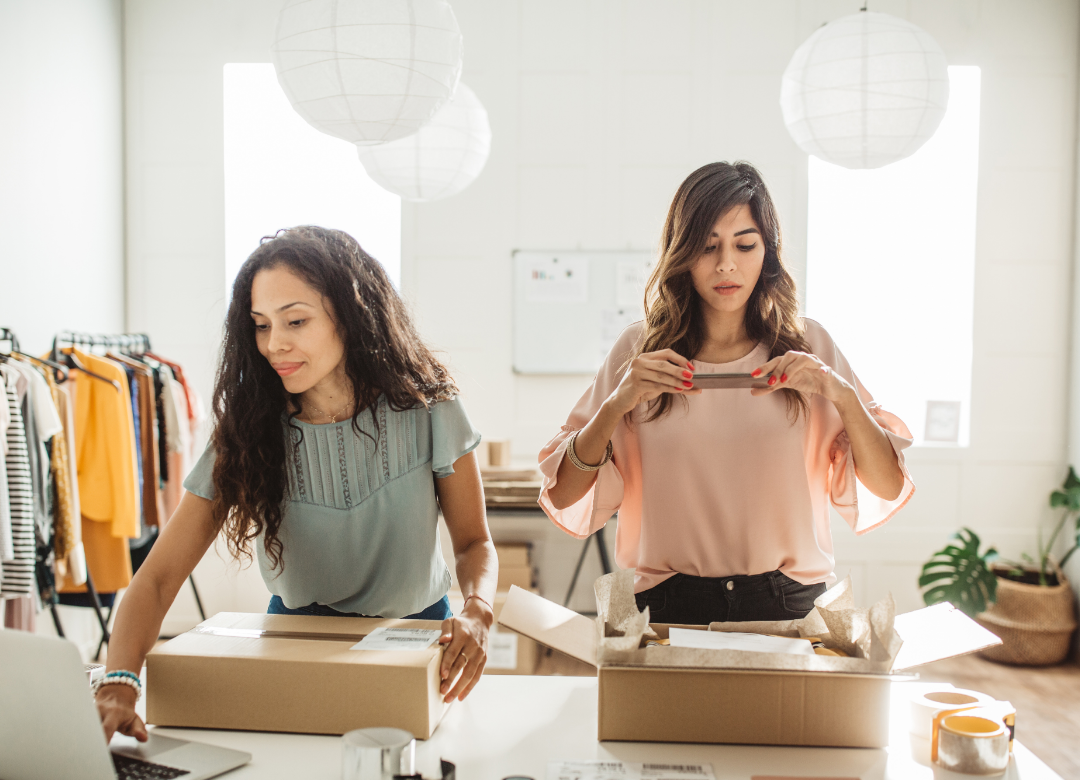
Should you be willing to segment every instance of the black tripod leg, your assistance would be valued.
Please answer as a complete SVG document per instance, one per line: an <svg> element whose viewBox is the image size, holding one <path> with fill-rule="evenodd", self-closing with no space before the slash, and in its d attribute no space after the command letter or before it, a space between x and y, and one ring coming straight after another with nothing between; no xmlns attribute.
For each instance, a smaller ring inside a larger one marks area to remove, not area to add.
<svg viewBox="0 0 1080 780"><path fill-rule="evenodd" d="M58 611L57 604L53 603L50 610L57 634L60 638L66 638L59 616Z"/></svg>
<svg viewBox="0 0 1080 780"><path fill-rule="evenodd" d="M116 602L116 596L114 595L113 603L109 608L108 614L106 617L106 625L110 624L115 606ZM100 641L94 657L95 659L100 657L103 648L106 642L104 634Z"/></svg>
<svg viewBox="0 0 1080 780"><path fill-rule="evenodd" d="M609 574L613 572L613 568L610 559L604 536L604 528L602 527L596 531L595 536L599 553L601 565L604 574Z"/></svg>
<svg viewBox="0 0 1080 780"><path fill-rule="evenodd" d="M88 570L86 582L87 590L91 597L94 607L95 613L98 619L102 632L102 643L107 645L110 639L110 634L106 618L102 615L102 606L97 592L93 584L89 571Z"/></svg>
<svg viewBox="0 0 1080 780"><path fill-rule="evenodd" d="M205 621L207 618L193 575L189 575L189 579L198 610L203 621Z"/></svg>
<svg viewBox="0 0 1080 780"><path fill-rule="evenodd" d="M587 554L590 541L593 537L587 537L585 541L566 595L563 606L568 607L573 593L583 564Z"/></svg>

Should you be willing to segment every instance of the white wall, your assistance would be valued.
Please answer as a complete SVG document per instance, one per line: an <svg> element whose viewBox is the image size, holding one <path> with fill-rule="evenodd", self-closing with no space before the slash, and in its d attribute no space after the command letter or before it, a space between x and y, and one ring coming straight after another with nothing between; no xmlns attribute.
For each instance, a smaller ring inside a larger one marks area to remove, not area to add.
<svg viewBox="0 0 1080 780"><path fill-rule="evenodd" d="M3 0L0 4L0 231L0 268L0 324L17 332L25 351L41 353L50 345L53 334L63 329L116 333L124 328L123 170L121 0Z"/></svg>
<svg viewBox="0 0 1080 780"><path fill-rule="evenodd" d="M516 458L525 461L556 431L589 377L521 377L510 370L510 256L514 249L653 249L669 199L682 178L700 164L717 159L750 159L764 171L783 216L787 257L801 280L806 229L806 158L787 137L778 106L779 78L792 52L818 25L857 9L847 0L744 2L740 0L453 0L466 45L464 77L489 110L494 137L489 165L472 188L444 202L404 207L401 280L425 334L448 354L474 420L487 437L513 438ZM1078 6L1068 0L879 0L873 9L909 19L937 38L953 64L979 65L983 83L976 277L972 444L966 449L912 451L909 458L919 490L910 504L889 526L857 540L837 528L838 572L851 572L865 601L892 591L903 609L917 606L916 567L960 525L970 525L1009 555L1033 548L1035 523L1049 519L1046 496L1061 480L1065 463L1070 285L1076 142ZM152 333L156 345L189 365L201 390L208 393L220 329L224 264L221 68L228 61L267 61L278 0L127 0L126 27L129 326ZM891 347L902 371L904 345ZM874 391L887 404L887 387ZM916 309L889 316L919 316Z"/></svg>

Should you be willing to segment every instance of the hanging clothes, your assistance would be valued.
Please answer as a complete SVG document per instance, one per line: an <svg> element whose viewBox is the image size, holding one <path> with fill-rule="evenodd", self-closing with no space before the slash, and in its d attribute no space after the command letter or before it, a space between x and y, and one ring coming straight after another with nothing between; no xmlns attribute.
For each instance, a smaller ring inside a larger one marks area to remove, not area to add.
<svg viewBox="0 0 1080 780"><path fill-rule="evenodd" d="M6 597L27 596L33 592L35 557L34 530L34 501L26 432L22 414L22 404L19 394L19 383L22 376L8 363L2 363L0 368L9 421L5 434L5 466L11 528L12 556L3 561L3 570L0 576L0 595Z"/></svg>
<svg viewBox="0 0 1080 780"><path fill-rule="evenodd" d="M70 461L69 434L73 436L74 422L66 403L67 397L50 373L46 371L45 376L61 425L60 435L55 436L52 441L51 453L52 457L51 465L55 490L55 497L53 517L54 549L57 574L62 576L70 570L72 557L81 556L81 534L79 527L81 522L78 512L77 483L73 483ZM79 585L85 582L85 565L83 562L81 578L74 576ZM80 548L79 554L75 552L76 547Z"/></svg>
<svg viewBox="0 0 1080 780"><path fill-rule="evenodd" d="M109 352L106 357L122 365L135 380L133 397L135 405L137 454L141 487L141 507L144 526L161 526L160 518L164 511L161 498L161 471L158 440L159 434L158 419L158 403L153 370L148 366L130 357Z"/></svg>
<svg viewBox="0 0 1080 780"><path fill-rule="evenodd" d="M112 593L130 584L132 572L128 540L140 537L140 499L136 469L134 420L127 374L117 363L73 348L72 352L90 371L121 384L120 393L108 383L96 380L81 372L71 373L75 384L75 453L82 518L82 534L88 568L97 590L103 593ZM66 577L61 588L63 593L77 593L85 590Z"/></svg>
<svg viewBox="0 0 1080 780"><path fill-rule="evenodd" d="M70 534L71 544L70 551L67 556L67 572L58 572L59 579L68 576L73 584L81 585L86 583L86 563L82 535L81 505L79 494L75 431L75 396L77 388L77 381L68 381L59 386L59 401L58 408L65 431L66 449L68 455L67 464L67 481L70 488L71 510L71 527L63 529L65 534Z"/></svg>

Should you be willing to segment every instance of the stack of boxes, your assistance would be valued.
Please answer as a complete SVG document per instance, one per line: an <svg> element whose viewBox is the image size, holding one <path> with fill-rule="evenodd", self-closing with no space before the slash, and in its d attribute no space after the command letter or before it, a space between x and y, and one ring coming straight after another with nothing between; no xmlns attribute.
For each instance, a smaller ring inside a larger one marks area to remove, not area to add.
<svg viewBox="0 0 1080 780"><path fill-rule="evenodd" d="M531 546L526 543L495 543L499 566L498 590L493 607L496 621L489 636L489 649L488 660L485 670L485 674L507 674L530 675L535 673L539 656L537 643L533 640L506 629L500 629L497 623L511 586L516 586L537 594L534 584L534 572L531 560ZM463 605L463 595L456 590L449 593L451 608L458 615Z"/></svg>

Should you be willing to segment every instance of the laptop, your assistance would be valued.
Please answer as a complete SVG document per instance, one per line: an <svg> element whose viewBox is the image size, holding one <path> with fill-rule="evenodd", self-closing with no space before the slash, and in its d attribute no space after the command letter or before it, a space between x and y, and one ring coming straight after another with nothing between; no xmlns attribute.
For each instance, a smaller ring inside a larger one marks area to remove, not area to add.
<svg viewBox="0 0 1080 780"><path fill-rule="evenodd" d="M59 778L79 778L83 780L166 780L173 777L183 780L206 780L250 762L249 753L157 735L151 730L147 744L118 735L108 747L88 684L87 673L76 646L66 640L39 636L16 630L0 630L0 772L5 780L55 780Z"/></svg>

